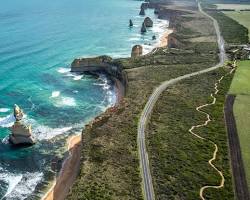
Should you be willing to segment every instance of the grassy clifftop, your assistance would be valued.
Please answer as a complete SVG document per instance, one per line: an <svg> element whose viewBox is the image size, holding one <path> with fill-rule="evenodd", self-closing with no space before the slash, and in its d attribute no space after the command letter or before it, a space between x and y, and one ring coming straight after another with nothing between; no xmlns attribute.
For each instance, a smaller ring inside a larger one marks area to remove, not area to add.
<svg viewBox="0 0 250 200"><path fill-rule="evenodd" d="M110 110L104 114L102 120L85 130L83 134L83 142L81 171L67 199L70 200L82 199L97 200L106 199L123 200L142 199L141 179L139 167L139 160L137 146L137 125L140 114L149 96L155 88L163 81L206 68L218 62L216 38L211 20L208 19L196 11L184 9L185 13L176 16L172 22L176 28L175 36L182 45L181 49L172 49L164 48L160 49L153 54L134 59L120 59L119 62L123 65L128 76L128 84L127 93L123 102L116 109ZM168 8L162 7L162 9L170 9Z"/></svg>

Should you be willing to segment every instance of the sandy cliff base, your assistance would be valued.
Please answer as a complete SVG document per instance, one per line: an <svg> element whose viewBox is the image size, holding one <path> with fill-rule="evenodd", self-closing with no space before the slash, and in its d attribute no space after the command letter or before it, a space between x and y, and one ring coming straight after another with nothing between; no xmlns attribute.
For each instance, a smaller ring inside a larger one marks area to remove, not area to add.
<svg viewBox="0 0 250 200"><path fill-rule="evenodd" d="M43 200L64 200L67 195L69 191L71 186L72 186L75 179L78 174L80 165L81 147L81 135L77 135L70 138L69 137L68 144L69 154L68 158L64 161L63 166L61 170L59 175L51 188L47 193L42 199Z"/></svg>

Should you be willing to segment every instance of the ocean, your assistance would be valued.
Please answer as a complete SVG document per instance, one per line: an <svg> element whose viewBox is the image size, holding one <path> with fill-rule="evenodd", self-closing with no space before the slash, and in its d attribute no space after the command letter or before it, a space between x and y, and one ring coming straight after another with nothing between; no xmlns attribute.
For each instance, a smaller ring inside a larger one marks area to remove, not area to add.
<svg viewBox="0 0 250 200"><path fill-rule="evenodd" d="M141 35L140 30L144 17L138 15L142 1L128 0L44 0L9 0L1 3L0 10L0 200L40 199L46 187L59 170L63 159L67 154L65 145L68 137L75 134L80 134L84 125L116 102L115 89L112 83L102 74L98 77L87 75L74 74L70 72L70 65L74 58L102 55L108 55L115 58L130 56L132 46L136 44L143 44L146 53L152 50L158 41L152 41L153 34L159 39L168 25L166 21L157 19L152 10L147 10L145 14L154 20L154 27L148 30L147 34ZM23 148L12 147L8 141L9 129L14 122L13 111L13 104L17 104L24 110L25 116L24 121L32 126L33 134L37 141L34 146ZM134 27L129 29L129 19L133 19Z"/></svg>

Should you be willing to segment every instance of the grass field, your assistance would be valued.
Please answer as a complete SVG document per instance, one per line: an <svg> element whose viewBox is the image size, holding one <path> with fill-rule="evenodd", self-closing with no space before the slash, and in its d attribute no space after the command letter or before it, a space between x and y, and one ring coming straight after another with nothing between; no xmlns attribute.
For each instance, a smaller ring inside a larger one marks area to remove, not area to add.
<svg viewBox="0 0 250 200"><path fill-rule="evenodd" d="M190 134L188 130L191 126L203 123L206 117L195 110L196 106L213 101L209 94L214 91L214 82L227 72L224 68L219 70L185 80L173 86L165 91L160 97L153 111L148 131L147 132L150 161L152 172L156 199L199 199L199 191L202 186L219 184L220 177L207 162L212 156L214 148L211 143L198 139ZM220 93L216 96L217 100L216 104L203 110L212 115L212 120L207 127L197 129L196 133L208 139L213 141L219 145L218 159L214 162L217 167L222 170L225 177L225 186L221 189L210 189L205 191L205 198L217 200L233 200L234 196L232 187L231 174L228 151L227 138L223 114L223 107L225 99L225 95L229 88L232 77L231 75L224 78L219 87Z"/></svg>
<svg viewBox="0 0 250 200"><path fill-rule="evenodd" d="M218 10L219 9L233 9L237 11L246 9L250 9L250 4L216 4Z"/></svg>
<svg viewBox="0 0 250 200"><path fill-rule="evenodd" d="M244 164L248 185L250 187L250 139L250 125L249 121L250 117L250 96L248 95L237 95L234 105L234 113L236 121L238 134L240 139L241 151Z"/></svg>
<svg viewBox="0 0 250 200"><path fill-rule="evenodd" d="M238 67L230 88L230 92L228 93L232 94L237 95L236 98L234 105L234 113L236 121L237 129L239 137L244 165L248 183L248 184L250 188L250 145L249 147L250 141L250 125L249 121L250 117L250 80L249 82L250 74L250 61L241 61L238 63Z"/></svg>
<svg viewBox="0 0 250 200"><path fill-rule="evenodd" d="M235 20L240 24L246 27L247 29L248 27L248 35L250 39L250 11L225 11L224 14L225 14L229 17ZM250 5L249 6L250 8Z"/></svg>
<svg viewBox="0 0 250 200"><path fill-rule="evenodd" d="M230 94L241 95L250 95L250 61L241 61L238 63L238 67L234 78L230 88Z"/></svg>

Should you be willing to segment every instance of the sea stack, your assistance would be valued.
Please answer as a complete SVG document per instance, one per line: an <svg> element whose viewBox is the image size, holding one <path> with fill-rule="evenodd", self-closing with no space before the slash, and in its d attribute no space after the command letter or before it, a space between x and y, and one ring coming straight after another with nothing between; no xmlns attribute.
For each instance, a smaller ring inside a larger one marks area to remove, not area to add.
<svg viewBox="0 0 250 200"><path fill-rule="evenodd" d="M131 19L129 21L129 27L133 27L133 23Z"/></svg>
<svg viewBox="0 0 250 200"><path fill-rule="evenodd" d="M142 55L143 51L143 47L140 45L135 45L135 47L134 45L132 49L131 56L132 58L137 57Z"/></svg>
<svg viewBox="0 0 250 200"><path fill-rule="evenodd" d="M144 19L144 23L146 27L153 27L153 20L152 22L151 18L147 17Z"/></svg>
<svg viewBox="0 0 250 200"><path fill-rule="evenodd" d="M146 29L145 23L143 23L141 28L141 32L142 34L148 31Z"/></svg>
<svg viewBox="0 0 250 200"><path fill-rule="evenodd" d="M145 9L142 7L140 11L139 15L144 16L145 14Z"/></svg>
<svg viewBox="0 0 250 200"><path fill-rule="evenodd" d="M15 104L14 107L14 116L16 120L14 124L11 128L11 133L9 137L9 140L12 144L17 145L31 145L35 144L35 141L32 135L31 125L25 125L23 121L22 120L24 115L23 112L18 105Z"/></svg>

